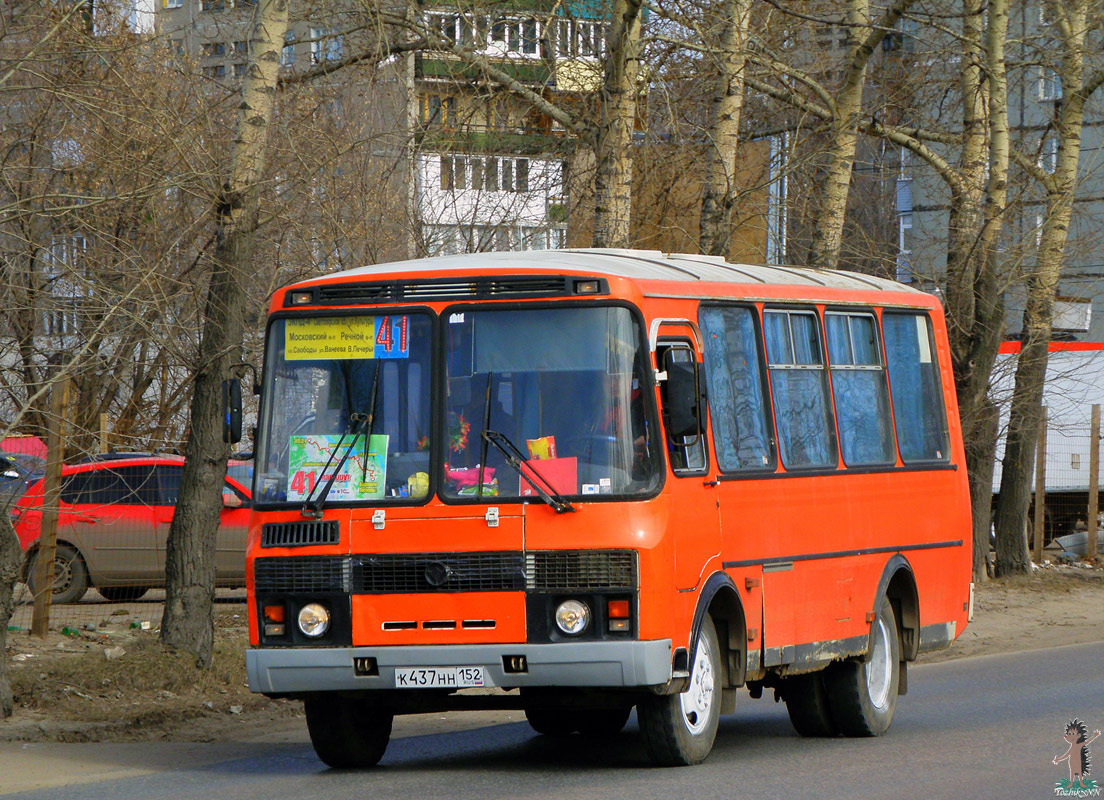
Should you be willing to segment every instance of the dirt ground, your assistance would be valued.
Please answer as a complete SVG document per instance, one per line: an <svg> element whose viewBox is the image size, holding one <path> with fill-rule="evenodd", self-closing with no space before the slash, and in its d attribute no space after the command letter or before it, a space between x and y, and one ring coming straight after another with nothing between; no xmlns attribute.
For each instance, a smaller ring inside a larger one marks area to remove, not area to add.
<svg viewBox="0 0 1104 800"><path fill-rule="evenodd" d="M166 652L159 644L156 629L146 630L124 612L116 614L92 630L58 629L42 640L24 631L9 631L6 654L16 702L15 715L0 722L0 741L166 741L203 742L269 739L302 726L300 703L272 700L248 692L242 652L246 643L244 615L224 609L217 611L215 665L208 671L197 670L189 657ZM1047 565L1022 578L989 581L976 588L975 618L951 649L921 657L925 663L970 656L1069 645L1104 639L1101 610L1104 606L1104 569Z"/></svg>

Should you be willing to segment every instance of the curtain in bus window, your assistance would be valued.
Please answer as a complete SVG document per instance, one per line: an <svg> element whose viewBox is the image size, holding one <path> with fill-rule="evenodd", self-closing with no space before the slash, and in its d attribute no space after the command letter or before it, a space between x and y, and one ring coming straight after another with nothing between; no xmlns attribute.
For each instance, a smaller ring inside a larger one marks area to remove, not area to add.
<svg viewBox="0 0 1104 800"><path fill-rule="evenodd" d="M874 317L867 315L830 314L825 319L831 374L841 449L844 461L848 466L888 464L895 460L885 375L877 353Z"/></svg>
<svg viewBox="0 0 1104 800"><path fill-rule="evenodd" d="M899 448L903 462L945 460L949 458L945 410L930 326L926 315L917 314L887 313L883 315L883 328L888 369Z"/></svg>
<svg viewBox="0 0 1104 800"><path fill-rule="evenodd" d="M771 455L765 410L763 384L756 332L752 313L748 308L702 308L700 323L704 341L706 378L719 465L722 471L762 468L770 464Z"/></svg>
<svg viewBox="0 0 1104 800"><path fill-rule="evenodd" d="M831 467L837 463L831 434L832 422L815 315L808 313L768 312L764 316L768 357L780 456L786 468Z"/></svg>

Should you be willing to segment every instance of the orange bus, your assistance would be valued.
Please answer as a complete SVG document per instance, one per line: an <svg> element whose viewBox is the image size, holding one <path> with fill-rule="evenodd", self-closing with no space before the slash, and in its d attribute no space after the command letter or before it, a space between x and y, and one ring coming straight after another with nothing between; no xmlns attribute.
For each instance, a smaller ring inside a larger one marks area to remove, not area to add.
<svg viewBox="0 0 1104 800"><path fill-rule="evenodd" d="M268 322L247 565L250 630L249 685L258 693L303 699L310 738L319 757L333 767L367 766L383 757L395 714L488 708L522 709L534 730L546 735L614 735L635 708L644 746L656 764L700 763L711 750L721 714L733 712L740 687L758 699L768 687L784 700L796 731L809 736L873 736L887 731L907 682L906 664L923 651L947 647L967 625L971 595L970 506L943 312L935 297L883 279L846 272L733 264L711 257L611 249L460 255L373 266L310 279L275 292Z"/></svg>

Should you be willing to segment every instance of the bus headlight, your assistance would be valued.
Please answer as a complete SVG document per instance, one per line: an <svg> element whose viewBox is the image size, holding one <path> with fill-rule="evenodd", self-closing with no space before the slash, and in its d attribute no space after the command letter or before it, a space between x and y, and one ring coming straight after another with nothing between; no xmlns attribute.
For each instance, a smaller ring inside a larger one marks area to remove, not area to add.
<svg viewBox="0 0 1104 800"><path fill-rule="evenodd" d="M581 601L572 599L565 601L558 606L555 613L555 621L558 628L564 633L570 635L576 635L583 632L589 625L591 613L589 607Z"/></svg>
<svg viewBox="0 0 1104 800"><path fill-rule="evenodd" d="M303 634L312 638L320 637L326 633L330 625L330 612L322 605L318 603L310 603L302 608L298 615L298 627Z"/></svg>

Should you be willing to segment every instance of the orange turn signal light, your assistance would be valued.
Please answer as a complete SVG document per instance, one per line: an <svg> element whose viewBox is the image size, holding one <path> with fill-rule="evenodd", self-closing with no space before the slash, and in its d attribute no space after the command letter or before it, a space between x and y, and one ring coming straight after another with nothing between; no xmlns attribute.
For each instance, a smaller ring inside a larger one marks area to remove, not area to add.
<svg viewBox="0 0 1104 800"><path fill-rule="evenodd" d="M610 600L608 603L608 617L611 619L626 619L630 617L630 602L627 600Z"/></svg>
<svg viewBox="0 0 1104 800"><path fill-rule="evenodd" d="M285 607L282 605L271 605L264 607L264 616L266 621L281 623L285 621Z"/></svg>

